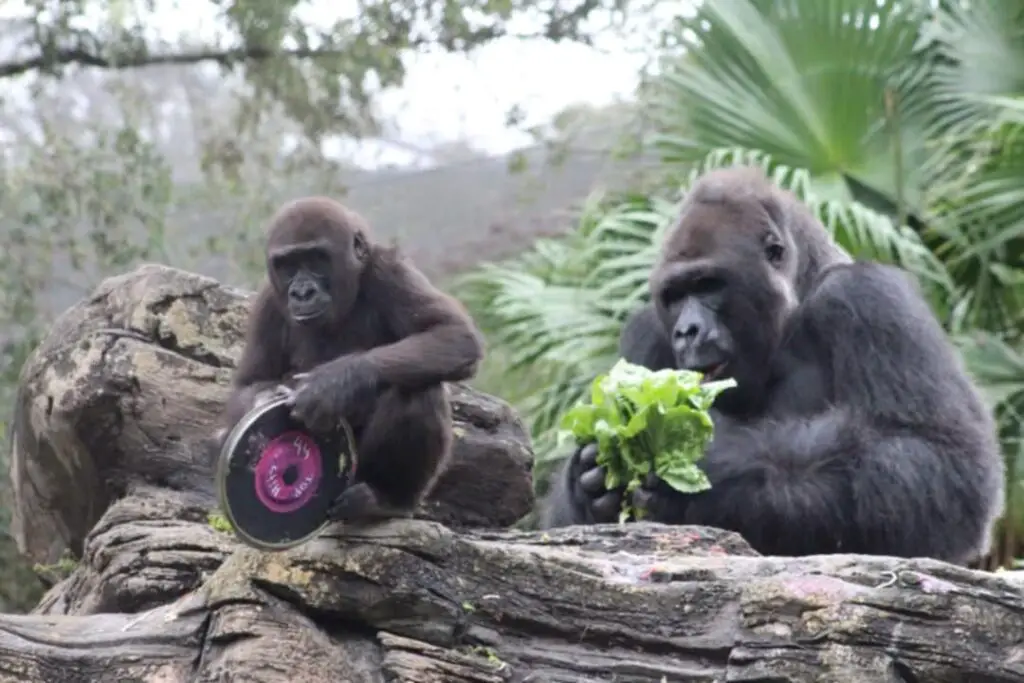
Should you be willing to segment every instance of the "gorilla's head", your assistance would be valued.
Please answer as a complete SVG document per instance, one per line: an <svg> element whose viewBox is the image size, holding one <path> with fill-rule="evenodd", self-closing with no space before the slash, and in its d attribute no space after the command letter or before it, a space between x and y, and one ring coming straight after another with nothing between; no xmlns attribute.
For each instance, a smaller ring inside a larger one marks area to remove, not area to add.
<svg viewBox="0 0 1024 683"><path fill-rule="evenodd" d="M775 352L783 336L788 318L824 266L848 258L830 239L823 227L796 199L773 186L758 168L730 168L707 173L688 193L679 218L663 244L661 256L650 278L651 297L672 345L678 367L702 371L707 379L732 377L739 385L716 400L716 407L725 412L740 413L760 408Z"/></svg>
<svg viewBox="0 0 1024 683"><path fill-rule="evenodd" d="M297 325L333 326L344 320L355 304L360 291L360 280L371 257L371 248L367 235L367 227L362 218L333 199L313 196L301 198L285 204L272 218L269 225L266 255L268 278L273 287L281 311Z"/></svg>

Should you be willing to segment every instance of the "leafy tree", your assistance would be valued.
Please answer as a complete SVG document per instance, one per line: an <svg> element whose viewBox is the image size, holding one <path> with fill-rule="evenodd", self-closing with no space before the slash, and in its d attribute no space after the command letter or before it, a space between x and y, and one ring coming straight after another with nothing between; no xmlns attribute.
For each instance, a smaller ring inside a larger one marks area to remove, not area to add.
<svg viewBox="0 0 1024 683"><path fill-rule="evenodd" d="M381 88L400 84L405 74L402 56L407 50L430 49L465 51L502 37L590 41L584 24L605 17L611 22L622 15L624 3L607 0L558 0L540 5L529 0L473 0L469 2L394 0L379 0L360 3L358 13L322 22L312 21L313 3L306 0L245 0L197 2L193 7L178 6L179 11L217 17L227 34L217 42L201 42L187 36L176 43L154 38L153 3L121 0L72 0L55 4L41 0L27 0L31 16L11 22L9 33L20 37L20 46L28 54L0 63L0 78L32 71L58 75L73 65L119 70L145 66L214 63L226 72L241 71L259 100L280 102L294 119L302 121L309 135L358 130L372 117L373 94ZM521 32L511 27L526 23L534 25L533 32Z"/></svg>

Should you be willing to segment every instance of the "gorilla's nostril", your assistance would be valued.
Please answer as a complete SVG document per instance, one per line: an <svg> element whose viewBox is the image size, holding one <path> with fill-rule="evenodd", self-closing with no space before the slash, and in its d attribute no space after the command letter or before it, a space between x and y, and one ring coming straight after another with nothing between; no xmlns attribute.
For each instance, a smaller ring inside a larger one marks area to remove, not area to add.
<svg viewBox="0 0 1024 683"><path fill-rule="evenodd" d="M691 340L697 336L699 332L699 326L692 324L683 328L677 327L674 331L674 335L676 339L680 339Z"/></svg>

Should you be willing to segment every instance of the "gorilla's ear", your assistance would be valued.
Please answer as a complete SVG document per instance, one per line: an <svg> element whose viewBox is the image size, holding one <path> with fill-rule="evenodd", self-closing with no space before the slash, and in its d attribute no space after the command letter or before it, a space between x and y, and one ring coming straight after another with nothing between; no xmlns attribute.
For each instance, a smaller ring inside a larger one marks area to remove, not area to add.
<svg viewBox="0 0 1024 683"><path fill-rule="evenodd" d="M781 235L784 235L787 231L787 219L785 209L777 196L773 193L760 197L760 203L767 214L770 220Z"/></svg>
<svg viewBox="0 0 1024 683"><path fill-rule="evenodd" d="M784 230L797 253L797 267L794 284L798 296L801 300L808 295L818 282L820 274L828 267L832 265L851 262L852 258L834 242L831 236L808 206L794 197L790 198L780 196L775 199L783 217L780 227Z"/></svg>

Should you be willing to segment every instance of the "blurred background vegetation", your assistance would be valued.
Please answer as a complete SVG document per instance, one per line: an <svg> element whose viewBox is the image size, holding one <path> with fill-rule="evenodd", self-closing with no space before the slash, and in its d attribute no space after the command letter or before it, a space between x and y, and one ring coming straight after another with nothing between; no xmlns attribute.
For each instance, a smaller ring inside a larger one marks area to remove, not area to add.
<svg viewBox="0 0 1024 683"><path fill-rule="evenodd" d="M615 360L620 321L646 294L646 277L661 233L690 182L702 169L737 163L757 163L811 206L840 243L857 255L900 264L915 274L997 413L1008 470L1008 509L988 568L1013 566L1024 542L1021 456L1024 388L1024 5L997 0L967 2L856 0L714 0L705 4L654 0L478 0L474 2L363 0L344 18L312 19L311 1L195 0L195 8L169 4L187 16L201 5L218 19L221 34L210 37L197 29L158 40L152 2L32 0L8 16L0 5L0 83L5 83L0 105L4 182L0 189L0 431L4 438L19 367L54 317L104 277L145 261L162 261L251 287L259 277L261 222L279 201L298 194L333 193L367 214L381 235L399 240L436 281L464 299L488 335L489 357L475 384L516 404L536 439L538 492L560 456L553 428L562 411ZM533 121L514 108L507 121L527 131L534 142L503 156L486 155L466 140L415 148L423 172L375 168L324 151L334 143L371 140L409 147L389 126L379 103L406 80L410 63L428 54L473 52L508 40L595 44L611 34L640 46L638 86L630 98L607 107L572 106L551 120ZM39 596L39 585L8 539L0 540L0 611L28 610ZM8 494L0 492L0 522L6 523Z"/></svg>

